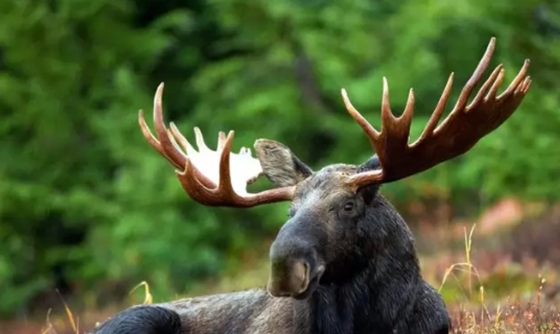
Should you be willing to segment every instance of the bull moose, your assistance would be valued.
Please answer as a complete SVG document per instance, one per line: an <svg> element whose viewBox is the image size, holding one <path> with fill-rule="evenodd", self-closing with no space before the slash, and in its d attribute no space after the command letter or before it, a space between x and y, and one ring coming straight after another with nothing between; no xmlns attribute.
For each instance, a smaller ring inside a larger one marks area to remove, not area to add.
<svg viewBox="0 0 560 334"><path fill-rule="evenodd" d="M390 109L388 84L384 77L381 110L382 129L378 131L357 111L350 101L345 90L341 91L345 108L365 133L376 154L361 165L335 164L314 171L297 157L289 148L273 140L259 139L254 144L256 159L248 148L242 148L238 154L231 153L234 131L219 133L217 151L208 148L199 129L195 128L197 151L171 122L169 128L164 125L162 107L163 82L155 93L153 115L157 137L153 136L144 119L143 112L139 111L139 125L146 140L157 152L176 168L176 174L187 195L202 205L242 208L283 201L291 201L289 216L270 248L270 274L266 288L190 298L160 304L135 306L121 312L93 330L98 334L294 334L369 334L373 333L434 334L449 333L451 325L446 306L437 291L422 278L413 236L404 220L379 191L381 185L419 173L467 152L483 137L493 131L512 115L527 94L531 84L528 59L506 90L498 96L498 90L504 78L503 65L497 66L469 104L469 98L489 66L495 47L493 37L476 69L462 90L455 105L446 119L437 126L450 97L453 79L451 74L433 113L419 139L412 144L408 144L415 99L412 89L401 117L395 117ZM257 193L249 193L246 187L262 175L266 176L276 188Z"/></svg>

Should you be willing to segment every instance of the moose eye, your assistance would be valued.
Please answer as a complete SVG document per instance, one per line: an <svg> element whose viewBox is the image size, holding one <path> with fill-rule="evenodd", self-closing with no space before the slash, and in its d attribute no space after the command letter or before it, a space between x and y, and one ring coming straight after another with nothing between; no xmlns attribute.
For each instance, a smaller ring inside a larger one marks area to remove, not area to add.
<svg viewBox="0 0 560 334"><path fill-rule="evenodd" d="M345 203L344 207L344 211L352 211L354 207L354 203L352 202L349 202Z"/></svg>

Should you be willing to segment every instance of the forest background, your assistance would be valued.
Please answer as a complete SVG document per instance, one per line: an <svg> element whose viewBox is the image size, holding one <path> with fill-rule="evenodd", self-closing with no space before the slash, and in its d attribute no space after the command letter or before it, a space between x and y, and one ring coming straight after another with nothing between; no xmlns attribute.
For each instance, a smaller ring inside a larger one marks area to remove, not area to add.
<svg viewBox="0 0 560 334"><path fill-rule="evenodd" d="M235 151L259 138L281 140L314 169L335 162L362 163L374 153L364 135L344 109L339 89L345 88L356 106L375 127L380 125L382 76L388 77L393 112L402 112L409 89L414 87L416 106L411 137L416 138L426 123L451 72L455 72L454 100L471 74L492 36L498 37L492 68L503 62L508 84L528 57L533 81L530 93L514 116L467 154L427 172L384 187L383 192L408 220L418 239L426 277L439 288L448 267L463 253L463 228L469 231L473 222L480 222L474 234L481 278L486 273L489 286L496 278L496 300L533 289L544 269L560 264L559 216L554 208L560 196L557 185L560 177L560 3L546 0L509 1L315 0L302 1L226 0L122 0L53 0L49 1L3 0L0 9L0 318L26 320L45 316L49 307L60 311L63 299L76 310L99 310L141 302L144 296L129 291L139 282L147 281L157 302L183 295L229 290L266 284L266 249L285 220L288 203L243 210L204 207L188 199L174 176L173 168L147 145L138 126L138 109L150 112L156 87L161 81L166 84L163 100L166 120L175 122L189 139L194 139L193 126L201 127L210 146L215 148L218 131L236 130ZM452 304L458 291L468 299L474 298L457 276L444 296ZM536 261L535 271L527 270L528 257ZM254 189L264 189L269 185L262 181Z"/></svg>

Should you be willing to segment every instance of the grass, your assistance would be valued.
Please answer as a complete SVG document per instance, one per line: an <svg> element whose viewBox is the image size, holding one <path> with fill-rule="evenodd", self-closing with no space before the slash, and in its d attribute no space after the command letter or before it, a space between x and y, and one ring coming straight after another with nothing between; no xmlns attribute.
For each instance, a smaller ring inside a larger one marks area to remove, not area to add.
<svg viewBox="0 0 560 334"><path fill-rule="evenodd" d="M465 262L454 263L446 269L442 282L438 290L440 294L448 279L457 271L466 277L469 296L473 296L473 277L478 281L477 307L473 307L469 310L459 305L459 309L452 312L452 333L492 334L497 333L560 333L560 312L552 307L548 308L542 304L542 291L546 280L539 275L539 282L538 289L529 301L523 304L519 301L506 303L505 308L498 304L492 312L486 302L484 285L476 267L472 262L472 239L476 224L474 224L469 233L464 232L465 255Z"/></svg>
<svg viewBox="0 0 560 334"><path fill-rule="evenodd" d="M553 281L557 278L554 273L539 269L536 273L511 264L505 265L490 265L491 270L481 270L475 265L477 260L483 261L484 257L476 259L473 255L473 240L476 224L470 230L464 229L464 245L461 258L447 265L440 278L435 268L441 261L441 255L437 255L432 258L422 258L422 267L425 278L439 290L445 300L452 318L452 333L481 334L560 333L560 311L543 297L543 290L549 280L547 276ZM262 258L247 267L224 276L218 280L206 282L195 288L188 296L240 290L264 285L268 275L268 261ZM79 318L73 315L69 307L64 303L66 313L65 320L59 318L53 323L48 315L46 325L41 334L81 334ZM131 293L140 287L144 287L144 304L152 304L153 298L148 283L142 282L132 289ZM97 317L97 319L104 319L107 317Z"/></svg>

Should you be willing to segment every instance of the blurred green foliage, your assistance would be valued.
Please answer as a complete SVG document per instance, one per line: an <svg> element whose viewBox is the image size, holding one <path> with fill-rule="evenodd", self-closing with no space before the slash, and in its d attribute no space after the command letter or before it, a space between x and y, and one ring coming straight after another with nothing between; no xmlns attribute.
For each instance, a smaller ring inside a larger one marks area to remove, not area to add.
<svg viewBox="0 0 560 334"><path fill-rule="evenodd" d="M57 288L64 293L77 292L100 296L99 292L123 284L128 287L146 279L162 298L186 291L199 279L217 274L228 265L236 264L240 254L273 235L285 219L286 203L247 210L206 208L188 199L174 176L173 168L146 144L137 125L138 109L150 110L156 86L165 81L164 104L166 119L174 121L188 138L193 138L192 127L198 125L206 135L210 146L216 145L217 131L236 129L235 149L252 145L254 139L263 137L282 141L313 168L336 162L362 163L373 153L363 134L344 109L339 89L346 88L354 104L374 125L378 125L383 75L389 79L393 112L401 113L410 87L414 88L417 102L412 136L417 138L434 107L451 71L455 71L454 99L471 74L492 35L499 38L492 66L504 63L508 84L526 59L531 58L532 89L519 111L498 130L478 144L469 154L420 175L385 187L385 192L398 202L422 196L427 184L449 194L458 206L474 201L485 203L506 195L548 201L558 200L560 117L560 4L546 0L509 1L315 0L303 1L225 0L125 0L55 0L49 1L5 0L0 3L0 219L0 315L26 314L31 304ZM268 187L265 180L252 189Z"/></svg>

